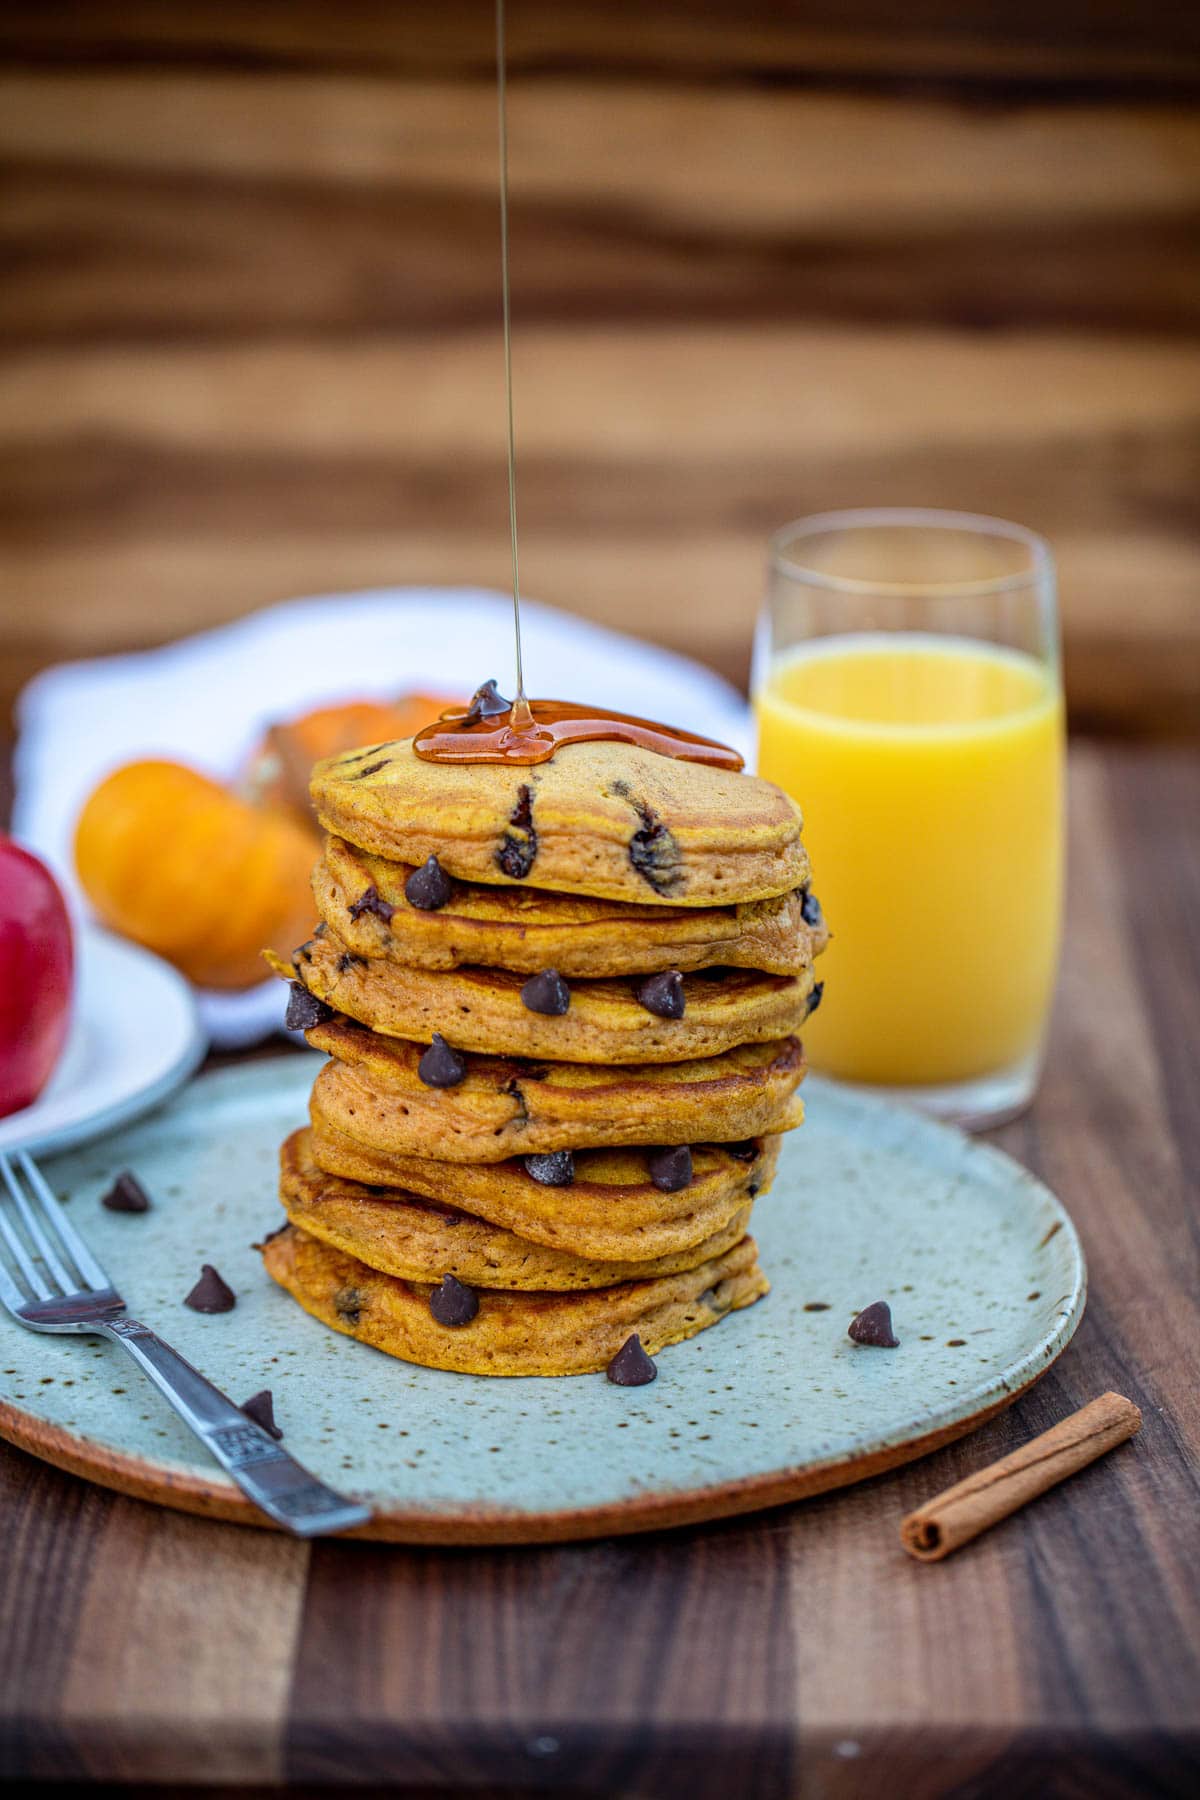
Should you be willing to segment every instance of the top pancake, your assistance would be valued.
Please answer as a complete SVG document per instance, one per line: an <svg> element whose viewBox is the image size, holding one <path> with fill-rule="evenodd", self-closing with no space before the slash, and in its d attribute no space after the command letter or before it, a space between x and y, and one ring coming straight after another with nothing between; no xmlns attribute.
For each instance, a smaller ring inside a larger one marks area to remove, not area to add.
<svg viewBox="0 0 1200 1800"><path fill-rule="evenodd" d="M804 921L802 888L765 900L708 908L632 903L549 891L526 885L500 886L454 881L449 902L437 911L423 911L408 902L404 886L414 868L369 854L337 837L329 837L312 879L319 915L354 954L441 972L467 965L498 967L529 975L551 966L567 977L652 973L673 968L685 971L720 965L787 975L799 973L825 945L825 925L811 927Z"/></svg>
<svg viewBox="0 0 1200 1800"><path fill-rule="evenodd" d="M542 889L659 906L710 907L767 899L802 886L807 874L799 810L781 790L757 778L607 742L566 745L540 765L430 763L416 757L410 738L317 763L311 782L312 801L326 829L388 860L418 865L434 854L448 873L464 880L501 885L527 881Z"/></svg>

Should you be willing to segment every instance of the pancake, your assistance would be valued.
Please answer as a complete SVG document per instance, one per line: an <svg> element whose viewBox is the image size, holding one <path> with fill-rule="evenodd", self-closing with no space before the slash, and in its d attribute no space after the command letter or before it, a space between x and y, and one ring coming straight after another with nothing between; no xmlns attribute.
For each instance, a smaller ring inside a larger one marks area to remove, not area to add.
<svg viewBox="0 0 1200 1800"><path fill-rule="evenodd" d="M638 977L570 983L568 1010L556 1017L528 1009L521 998L525 977L505 970L471 967L439 972L357 957L329 930L299 948L292 969L273 956L268 959L284 978L298 978L316 997L382 1035L428 1045L434 1031L441 1032L456 1050L584 1063L627 1064L681 1061L716 1055L735 1046L774 1040L798 1030L806 1018L813 977L811 967L800 977L766 975L747 970L714 969L692 973L683 981L684 1015L665 1019L646 1009L636 997Z"/></svg>
<svg viewBox="0 0 1200 1800"><path fill-rule="evenodd" d="M553 1376L603 1370L633 1331L650 1354L692 1336L733 1311L749 1305L768 1291L753 1238L745 1237L731 1249L689 1271L587 1292L534 1294L505 1291L480 1291L478 1314L464 1327L439 1325L429 1310L431 1287L381 1273L289 1224L261 1246L266 1272L320 1322L402 1360L462 1373L502 1376Z"/></svg>
<svg viewBox="0 0 1200 1800"><path fill-rule="evenodd" d="M366 1186L400 1188L504 1226L525 1239L587 1258L635 1261L671 1255L718 1231L733 1215L771 1186L778 1158L779 1137L755 1138L733 1148L712 1144L692 1146L693 1177L687 1188L664 1194L648 1178L646 1152L640 1149L587 1150L575 1153L575 1179L570 1186L547 1187L533 1179L520 1159L488 1164L462 1164L410 1156L389 1157L338 1131L325 1117L315 1096L307 1151L317 1168Z"/></svg>
<svg viewBox="0 0 1200 1800"><path fill-rule="evenodd" d="M438 911L423 911L409 904L404 888L413 866L385 861L331 836L312 876L318 913L354 955L392 960L413 967L446 971L463 965L499 967L530 975L550 966L569 978L705 968L717 964L785 975L799 973L824 946L826 930L810 928L803 920L801 888L768 900L708 908L637 904L550 892L538 888L455 882L451 900Z"/></svg>
<svg viewBox="0 0 1200 1800"><path fill-rule="evenodd" d="M715 1057L681 1063L622 1066L532 1063L511 1058L466 1055L466 1079L452 1088L429 1088L418 1077L421 1046L382 1037L344 1020L334 1019L310 1029L307 1042L335 1058L318 1072L313 1092L323 1116L339 1130L376 1151L462 1163L503 1161L512 1156L557 1149L733 1141L793 1128L804 1116L796 1089L804 1073L803 1050L795 1037L735 1048Z"/></svg>
<svg viewBox="0 0 1200 1800"><path fill-rule="evenodd" d="M418 865L434 854L450 875L488 885L528 881L543 889L653 905L711 907L760 900L788 893L802 884L807 874L800 810L778 787L758 779L611 742L566 745L541 765L431 763L419 759L409 739L375 746L316 764L310 789L321 825L359 847L393 861Z"/></svg>
<svg viewBox="0 0 1200 1800"><path fill-rule="evenodd" d="M685 1271L725 1253L745 1236L752 1209L744 1202L715 1232L671 1254L635 1260L596 1260L528 1241L515 1233L457 1208L442 1206L400 1189L372 1187L326 1174L312 1161L308 1132L295 1132L281 1149L280 1195L291 1223L376 1270L408 1280L437 1284L446 1273L475 1288L527 1291L568 1291L592 1289Z"/></svg>

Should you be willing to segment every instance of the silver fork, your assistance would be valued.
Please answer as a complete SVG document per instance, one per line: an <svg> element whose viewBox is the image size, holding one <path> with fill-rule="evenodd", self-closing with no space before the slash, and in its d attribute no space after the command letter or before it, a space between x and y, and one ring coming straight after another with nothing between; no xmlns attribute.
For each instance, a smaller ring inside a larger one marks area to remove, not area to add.
<svg viewBox="0 0 1200 1800"><path fill-rule="evenodd" d="M280 1525L303 1537L342 1531L370 1520L370 1510L323 1485L156 1333L127 1315L125 1302L68 1218L29 1154L18 1152L13 1159L0 1153L0 1171L9 1199L0 1194L0 1233L20 1280L0 1258L0 1300L17 1321L35 1332L96 1334L119 1342L250 1500Z"/></svg>

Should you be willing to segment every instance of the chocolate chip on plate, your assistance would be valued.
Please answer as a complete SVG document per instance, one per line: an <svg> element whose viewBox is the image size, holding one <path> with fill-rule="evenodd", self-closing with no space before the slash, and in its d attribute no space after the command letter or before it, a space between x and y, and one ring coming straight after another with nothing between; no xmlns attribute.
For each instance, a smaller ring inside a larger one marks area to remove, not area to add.
<svg viewBox="0 0 1200 1800"><path fill-rule="evenodd" d="M825 984L823 980L814 984L808 996L805 1014L806 1019L812 1015L820 1006L823 996Z"/></svg>
<svg viewBox="0 0 1200 1800"><path fill-rule="evenodd" d="M430 1047L423 1053L418 1064L418 1076L425 1085L437 1088L448 1088L459 1084L465 1079L467 1068L464 1058L451 1047L440 1033L434 1033Z"/></svg>
<svg viewBox="0 0 1200 1800"><path fill-rule="evenodd" d="M668 1193L679 1191L689 1185L693 1176L693 1164L691 1148L686 1146L666 1147L649 1152L647 1159L647 1168L652 1183L658 1190Z"/></svg>
<svg viewBox="0 0 1200 1800"><path fill-rule="evenodd" d="M274 1439L281 1440L284 1434L275 1421L273 1406L273 1397L271 1389L263 1389L241 1404L239 1409L254 1423L258 1425Z"/></svg>
<svg viewBox="0 0 1200 1800"><path fill-rule="evenodd" d="M152 1207L149 1195L132 1172L127 1170L118 1174L111 1188L101 1198L101 1203L107 1210L126 1213L144 1213Z"/></svg>
<svg viewBox="0 0 1200 1800"><path fill-rule="evenodd" d="M823 913L820 901L806 886L802 891L801 908L802 917L805 923L814 928L819 927L823 921Z"/></svg>
<svg viewBox="0 0 1200 1800"><path fill-rule="evenodd" d="M211 1264L202 1264L200 1278L185 1298L184 1304L193 1310L208 1314L224 1313L233 1309L236 1304L236 1295Z"/></svg>
<svg viewBox="0 0 1200 1800"><path fill-rule="evenodd" d="M556 970L548 967L528 979L521 989L521 1000L527 1010L547 1016L561 1016L567 1013L570 1003L570 991L566 982Z"/></svg>
<svg viewBox="0 0 1200 1800"><path fill-rule="evenodd" d="M414 908L424 911L438 911L447 904L452 894L452 882L440 865L436 855L430 855L424 863L410 874L406 880L404 890L406 898Z"/></svg>
<svg viewBox="0 0 1200 1800"><path fill-rule="evenodd" d="M616 1385L627 1386L645 1385L655 1380L658 1372L655 1364L643 1348L639 1336L635 1333L628 1338L607 1366L607 1379Z"/></svg>
<svg viewBox="0 0 1200 1800"><path fill-rule="evenodd" d="M311 993L299 982L291 982L289 986L289 996L285 1019L285 1027L290 1030L305 1031L332 1018L334 1014L334 1009Z"/></svg>
<svg viewBox="0 0 1200 1800"><path fill-rule="evenodd" d="M856 1343L867 1346L893 1348L899 1346L899 1341L894 1334L890 1305L885 1301L881 1300L868 1305L857 1314L848 1327L848 1335Z"/></svg>
<svg viewBox="0 0 1200 1800"><path fill-rule="evenodd" d="M434 1319L442 1325L455 1328L465 1326L475 1318L479 1309L479 1300L474 1290L459 1281L452 1275L448 1274L443 1277L441 1285L432 1291L429 1298L429 1309Z"/></svg>
<svg viewBox="0 0 1200 1800"><path fill-rule="evenodd" d="M572 1185L575 1177L574 1158L571 1150L560 1150L553 1152L527 1155L523 1160L527 1173L539 1184L554 1187L566 1187Z"/></svg>
<svg viewBox="0 0 1200 1800"><path fill-rule="evenodd" d="M356 921L366 913L379 917L385 924L390 922L396 909L380 895L376 887L372 885L367 888L358 900L351 904L347 910L351 920Z"/></svg>
<svg viewBox="0 0 1200 1800"><path fill-rule="evenodd" d="M636 989L636 997L640 1005L654 1015L665 1019L678 1020L684 1016L685 1006L683 979L680 971L672 969L651 976L639 983Z"/></svg>
<svg viewBox="0 0 1200 1800"><path fill-rule="evenodd" d="M513 703L499 694L495 677L483 682L475 692L469 703L464 723L500 716L510 711Z"/></svg>

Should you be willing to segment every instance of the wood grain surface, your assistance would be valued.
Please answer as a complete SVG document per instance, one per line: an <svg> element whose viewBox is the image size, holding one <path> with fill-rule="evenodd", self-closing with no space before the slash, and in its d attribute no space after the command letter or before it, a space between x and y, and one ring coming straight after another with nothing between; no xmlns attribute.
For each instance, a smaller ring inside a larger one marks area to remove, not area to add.
<svg viewBox="0 0 1200 1800"><path fill-rule="evenodd" d="M694 652L741 681L770 529L801 513L838 505L927 503L1011 515L1048 534L1060 559L1070 695L1078 722L1159 733L1197 729L1200 718L1200 352L1200 39L1195 8L1105 0L817 5L513 0L511 22L514 319L523 576L530 594ZM11 4L0 13L0 682L0 705L44 662L161 641L291 595L398 582L505 582L507 575L490 0L452 0L435 8L316 2Z"/></svg>
<svg viewBox="0 0 1200 1800"><path fill-rule="evenodd" d="M996 1138L1058 1189L1080 1227L1092 1272L1088 1312L1074 1343L1038 1387L971 1437L864 1486L753 1518L650 1537L557 1548L445 1551L327 1542L305 1547L259 1532L187 1519L88 1486L0 1446L0 1772L11 1778L179 1787L356 1784L365 1792L601 1795L836 1800L861 1795L1187 1796L1200 1784L1200 1236L1194 1181L1200 1161L1200 1093L1193 1062L1200 1031L1200 763L1182 751L1079 745L1073 754L1070 920L1048 1069L1034 1109ZM897 1523L912 1506L1112 1387L1144 1410L1141 1435L941 1566L922 1567L900 1550Z"/></svg>

